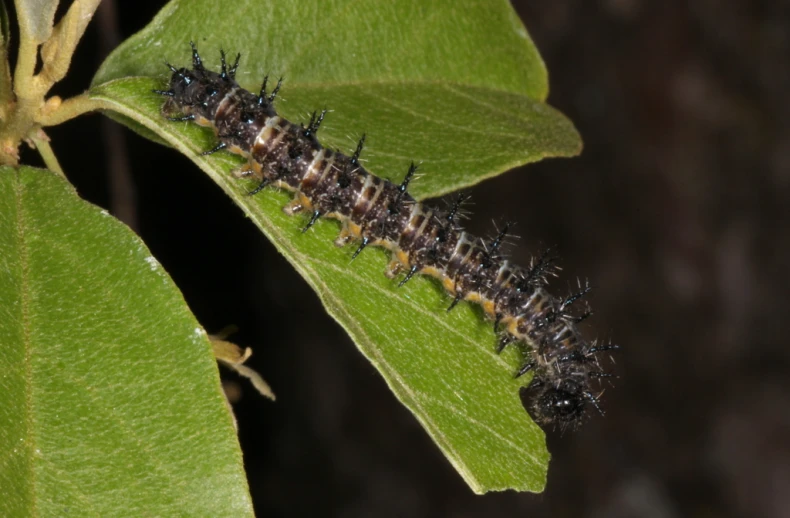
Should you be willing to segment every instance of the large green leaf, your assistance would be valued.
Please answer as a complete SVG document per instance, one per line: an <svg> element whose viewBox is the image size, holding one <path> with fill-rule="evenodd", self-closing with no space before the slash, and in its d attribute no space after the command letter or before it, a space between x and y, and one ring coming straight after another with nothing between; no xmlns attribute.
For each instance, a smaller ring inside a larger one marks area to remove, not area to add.
<svg viewBox="0 0 790 518"><path fill-rule="evenodd" d="M382 275L387 259L381 251L366 252L350 266L350 251L335 249L330 243L339 227L322 221L309 234L299 234L304 222L287 218L280 210L288 198L284 193L267 192L254 198L244 195L253 185L233 178L230 171L241 164L240 158L222 153L207 158L198 155L214 143L212 132L186 123L168 123L159 112L162 101L149 91L166 83L163 58L178 66L189 65L189 39L199 42L207 64L217 66L219 46L243 53L240 82L253 90L266 72L287 77L277 110L292 120L306 120L308 111L326 106L332 109L319 134L325 145L351 151L363 130L367 133L366 166L376 174L399 181L411 160L422 161L424 175L409 187L420 199L446 193L501 173L514 166L547 157L577 154L581 142L570 121L543 102L547 93L545 69L521 22L507 2L442 1L430 2L318 1L283 2L235 1L232 8L206 0L169 3L151 24L112 54L96 76L90 96L120 118L153 133L189 157L232 197L318 292L328 311L342 324L405 405L410 408L475 492L510 488L535 491L543 489L548 459L543 434L522 409L517 394L522 381L511 377L520 360L515 350L500 357L494 354L495 335L476 307L465 306L447 315L448 298L434 282L421 278L400 289Z"/></svg>
<svg viewBox="0 0 790 518"><path fill-rule="evenodd" d="M164 516L168 515L245 516L252 514L241 457L231 419L223 403L216 367L206 335L187 308L178 289L134 233L100 209L81 200L67 183L50 172L30 168L1 168L0 173L0 437L0 516Z"/></svg>
<svg viewBox="0 0 790 518"><path fill-rule="evenodd" d="M302 0L298 1L238 0L231 7L215 0L171 1L145 29L125 42L103 63L92 84L133 76L159 77L163 88L168 74L164 59L182 67L191 64L189 40L197 41L206 62L218 66L221 46L230 54L243 53L237 78L242 85L256 92L265 74L286 78L277 108L290 120L307 121L312 110L331 108L320 135L324 144L350 152L363 132L367 133L366 164L376 174L393 178L403 177L411 161L423 162L423 177L410 188L418 198L436 196L469 186L518 166L552 156L570 156L578 153L581 143L573 125L560 113L543 103L548 92L545 68L522 23L507 2L463 0L382 2L377 0Z"/></svg>
<svg viewBox="0 0 790 518"><path fill-rule="evenodd" d="M232 5L216 0L176 1L169 2L147 27L121 45L103 65L94 80L94 84L132 75L161 75L163 58L185 63L188 56L187 42L192 39L208 50L217 51L223 44L226 50L244 52L247 67L238 73L241 80L259 83L264 73L284 75L292 85L364 85L382 83L437 83L460 86L473 85L524 95L543 102L548 92L545 67L523 24L506 0L401 0L395 3L376 0L287 0L276 2L265 0L235 0Z"/></svg>

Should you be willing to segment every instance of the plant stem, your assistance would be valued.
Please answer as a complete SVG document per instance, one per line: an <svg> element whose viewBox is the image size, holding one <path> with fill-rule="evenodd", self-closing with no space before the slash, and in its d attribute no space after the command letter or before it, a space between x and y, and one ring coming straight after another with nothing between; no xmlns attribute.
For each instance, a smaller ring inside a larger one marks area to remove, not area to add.
<svg viewBox="0 0 790 518"><path fill-rule="evenodd" d="M38 93L36 88L33 73L35 69L38 47L38 43L31 38L26 32L20 31L20 42L17 57L17 63L14 72L14 92L18 98L31 97L31 93Z"/></svg>
<svg viewBox="0 0 790 518"><path fill-rule="evenodd" d="M101 0L75 0L70 6L68 11L55 26L49 39L42 44L41 52L43 64L39 77L48 84L47 90L54 84L65 77L71 62L72 57L77 45Z"/></svg>
<svg viewBox="0 0 790 518"><path fill-rule="evenodd" d="M110 103L100 100L92 99L85 94L82 94L63 101L57 108L47 113L40 114L37 118L37 122L43 127L58 125L69 120L86 113L110 107Z"/></svg>
<svg viewBox="0 0 790 518"><path fill-rule="evenodd" d="M8 14L4 2L0 2L0 31L2 31L2 41L0 46L0 117L4 120L7 118L9 109L8 105L13 98L13 88L9 62L8 57L8 49L10 37L10 29L8 26Z"/></svg>
<svg viewBox="0 0 790 518"><path fill-rule="evenodd" d="M39 153L46 165L48 169L56 173L63 178L67 179L49 143L49 139L43 130L38 130L29 136L30 140L34 143Z"/></svg>
<svg viewBox="0 0 790 518"><path fill-rule="evenodd" d="M75 0L57 25L52 27L57 2L52 0L33 5L29 1L17 0L16 5L19 24L19 48L13 80L13 92L16 100L8 99L2 110L5 124L0 131L0 164L15 165L19 162L18 146L23 138L35 139L32 135L42 126L60 123L82 113L96 109L86 107L80 101L61 104L59 98L53 98L45 102L45 96L52 86L64 77L69 67L74 50L101 0ZM42 66L39 74L35 74L40 45ZM55 122L47 123L51 118ZM61 110L64 105L67 109Z"/></svg>

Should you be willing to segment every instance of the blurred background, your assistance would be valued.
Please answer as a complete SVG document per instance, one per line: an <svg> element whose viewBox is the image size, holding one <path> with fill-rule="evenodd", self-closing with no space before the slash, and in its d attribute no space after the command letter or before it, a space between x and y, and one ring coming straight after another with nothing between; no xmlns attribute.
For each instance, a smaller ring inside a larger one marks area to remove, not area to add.
<svg viewBox="0 0 790 518"><path fill-rule="evenodd" d="M263 374L279 397L273 404L228 373L251 490L258 516L429 517L557 516L634 517L790 516L790 214L790 1L526 0L513 2L548 65L552 91L548 101L575 122L586 144L581 157L534 164L473 187L475 217L470 229L486 232L492 218L506 216L516 220L522 239L511 253L522 263L545 245L556 245L565 273L555 285L562 293L576 277L588 278L595 287L590 300L595 313L586 332L624 345L615 365L620 378L603 398L607 417L593 417L580 432L548 436L551 462L546 493L538 495L509 492L475 496L344 333L324 312L315 295L231 201L184 156L143 139L100 116L85 117L50 131L55 151L81 195L130 223L181 288L194 313L210 332L234 322L242 330L232 338L256 351L249 364ZM68 95L81 92L109 49L144 26L164 3L160 1L106 2L80 45L73 72L57 93Z"/></svg>

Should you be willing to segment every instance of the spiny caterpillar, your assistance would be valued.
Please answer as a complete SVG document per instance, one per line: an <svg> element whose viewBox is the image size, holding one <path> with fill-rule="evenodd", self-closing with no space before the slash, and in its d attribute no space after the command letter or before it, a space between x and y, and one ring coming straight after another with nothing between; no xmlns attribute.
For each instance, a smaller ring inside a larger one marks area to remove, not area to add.
<svg viewBox="0 0 790 518"><path fill-rule="evenodd" d="M546 252L525 269L508 263L500 250L507 233L507 224L493 240L484 240L464 232L458 222L462 197L457 198L448 210L432 209L414 199L406 190L417 168L413 163L400 185L372 174L359 164L364 135L351 156L323 147L315 137L327 111L314 112L307 126L290 122L277 115L273 104L282 82L267 94L266 78L259 94L246 91L235 80L240 54L229 68L221 50L221 72L206 70L194 43L192 47L192 69L169 67L172 72L168 89L153 91L168 98L162 109L170 121L191 121L214 129L220 142L205 155L225 149L249 160L238 176L257 178L261 183L250 194L256 194L269 185L296 193L291 203L284 209L287 213L310 212L310 219L302 231L307 231L321 216L339 220L343 229L335 242L339 247L353 241L359 243L352 260L368 246L380 246L392 252L393 258L387 273L390 277L406 272L398 286L403 286L417 273L437 278L453 299L448 311L464 300L479 304L499 335L497 353L510 344L521 346L525 360L514 376L535 373L529 385L519 390L521 402L537 424L576 428L581 422L588 404L603 414L591 380L611 376L602 371L595 354L618 348L614 345L584 341L577 325L591 314L587 309L580 314L570 313L570 307L589 291L589 286L566 298L556 298L546 291L548 278L556 274L553 258Z"/></svg>

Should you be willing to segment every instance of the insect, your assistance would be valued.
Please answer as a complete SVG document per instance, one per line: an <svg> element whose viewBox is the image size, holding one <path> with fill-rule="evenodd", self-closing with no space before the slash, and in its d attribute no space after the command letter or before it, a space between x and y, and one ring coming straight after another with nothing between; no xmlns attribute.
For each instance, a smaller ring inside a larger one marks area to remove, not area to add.
<svg viewBox="0 0 790 518"><path fill-rule="evenodd" d="M464 300L479 304L499 335L497 353L512 343L523 349L525 361L515 374L516 378L533 371L532 381L518 391L522 405L538 424L567 428L579 426L589 405L603 414L592 385L598 379L612 376L601 369L596 355L619 347L584 340L577 325L591 314L586 307L580 312L570 311L590 289L586 284L579 292L560 299L547 292L548 281L557 271L552 254L544 253L525 268L511 264L500 250L508 232L508 224L490 241L466 233L458 223L463 197L458 197L447 210L433 209L414 199L407 190L417 168L413 163L399 185L368 172L359 162L365 140L364 135L350 156L321 146L316 136L327 111L314 112L307 125L293 123L277 115L274 105L281 81L268 93L266 78L258 94L245 90L235 80L240 54L229 67L221 50L221 71L208 71L192 42L192 69L168 66L172 72L168 89L153 91L167 97L162 109L171 121L190 121L214 129L219 143L202 154L208 155L224 149L248 159L238 176L258 179L259 185L248 194L254 195L271 186L294 192L294 198L284 209L288 214L309 213L304 233L323 217L340 221L342 228L335 245L357 244L353 259L370 245L390 250L393 258L386 273L392 277L402 275L398 287L405 285L416 273L436 278L452 298L448 311Z"/></svg>

